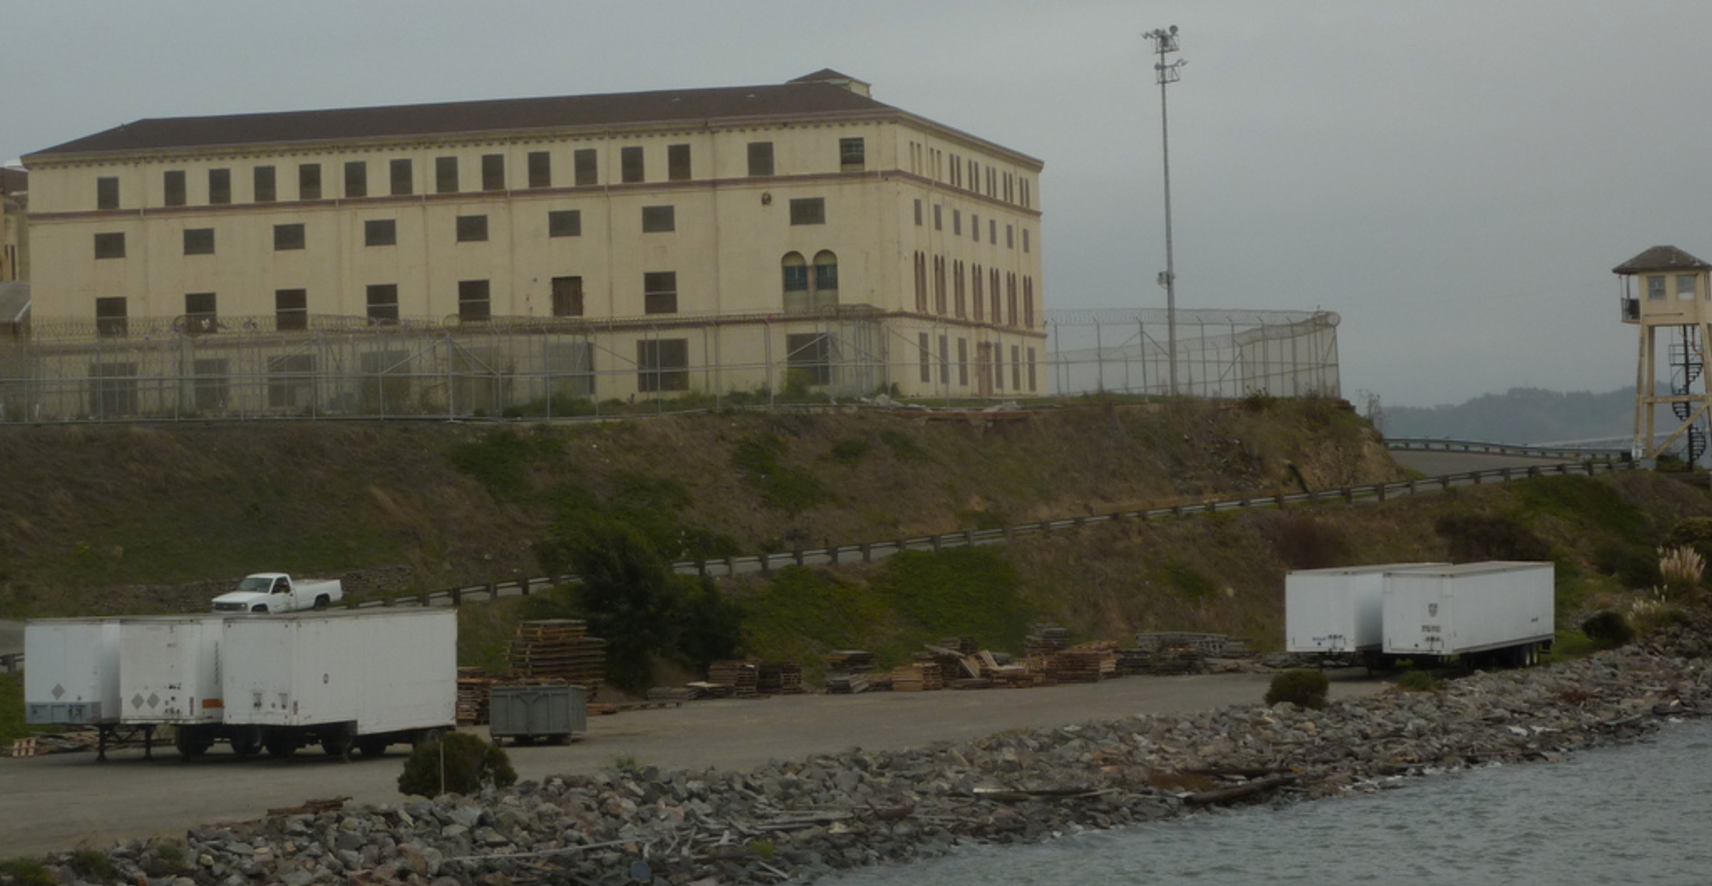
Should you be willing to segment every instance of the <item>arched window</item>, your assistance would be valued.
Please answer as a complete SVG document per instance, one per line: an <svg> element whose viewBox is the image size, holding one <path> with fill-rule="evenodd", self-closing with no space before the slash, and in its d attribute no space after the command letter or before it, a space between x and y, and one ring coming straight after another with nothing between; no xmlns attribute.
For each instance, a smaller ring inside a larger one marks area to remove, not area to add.
<svg viewBox="0 0 1712 886"><path fill-rule="evenodd" d="M784 310L788 313L806 312L811 308L811 302L808 265L803 256L796 252L789 252L781 259L782 283Z"/></svg>
<svg viewBox="0 0 1712 886"><path fill-rule="evenodd" d="M832 308L838 306L838 268L836 255L830 251L824 250L817 253L814 258L814 272L812 290L812 304L815 309Z"/></svg>

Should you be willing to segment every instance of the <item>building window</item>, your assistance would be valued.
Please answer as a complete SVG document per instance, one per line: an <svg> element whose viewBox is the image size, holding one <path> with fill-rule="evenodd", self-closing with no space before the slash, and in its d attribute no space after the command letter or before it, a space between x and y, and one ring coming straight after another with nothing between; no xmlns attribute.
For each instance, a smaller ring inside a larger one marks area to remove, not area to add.
<svg viewBox="0 0 1712 886"><path fill-rule="evenodd" d="M583 286L581 276L564 276L551 278L552 313L556 317L574 317L583 316L584 312Z"/></svg>
<svg viewBox="0 0 1712 886"><path fill-rule="evenodd" d="M956 237L961 235L961 214L960 210L953 209L953 233Z"/></svg>
<svg viewBox="0 0 1712 886"><path fill-rule="evenodd" d="M488 280L459 281L458 288L459 310L458 314L460 322L468 322L487 321L491 316L490 289Z"/></svg>
<svg viewBox="0 0 1712 886"><path fill-rule="evenodd" d="M675 211L673 205L663 206L644 206L641 211L642 231L646 233L651 232L669 232L675 230Z"/></svg>
<svg viewBox="0 0 1712 886"><path fill-rule="evenodd" d="M481 157L482 183L482 190L487 191L506 190L505 159L504 154L486 154Z"/></svg>
<svg viewBox="0 0 1712 886"><path fill-rule="evenodd" d="M292 354L287 356L271 357L267 361L268 383L268 408L293 411L306 411L313 408L315 399L314 354Z"/></svg>
<svg viewBox="0 0 1712 886"><path fill-rule="evenodd" d="M390 194L396 196L406 196L414 193L413 163L410 158L392 159L389 164Z"/></svg>
<svg viewBox="0 0 1712 886"><path fill-rule="evenodd" d="M548 212L548 237L573 237L581 235L581 225L580 210L556 210Z"/></svg>
<svg viewBox="0 0 1712 886"><path fill-rule="evenodd" d="M975 159L969 159L967 165L968 171L967 175L971 190L978 190L980 181L979 170L979 164Z"/></svg>
<svg viewBox="0 0 1712 886"><path fill-rule="evenodd" d="M396 231L396 221L392 219L373 219L364 221L365 246L389 246L396 245L397 240Z"/></svg>
<svg viewBox="0 0 1712 886"><path fill-rule="evenodd" d="M997 324L1001 322L1001 301L1000 272L997 268L990 270L989 281L990 315L992 323Z"/></svg>
<svg viewBox="0 0 1712 886"><path fill-rule="evenodd" d="M308 329L306 289L282 289L275 292L276 331L302 331Z"/></svg>
<svg viewBox="0 0 1712 886"><path fill-rule="evenodd" d="M197 229L185 229L182 234L184 255L215 254L215 233L213 228L199 228Z"/></svg>
<svg viewBox="0 0 1712 886"><path fill-rule="evenodd" d="M1004 390L1004 358L1003 345L995 342L992 346L993 370L993 385L995 389L1000 391Z"/></svg>
<svg viewBox="0 0 1712 886"><path fill-rule="evenodd" d="M784 310L788 313L806 313L812 305L810 291L808 263L800 253L790 252L785 255L781 261L783 301Z"/></svg>
<svg viewBox="0 0 1712 886"><path fill-rule="evenodd" d="M1676 276L1676 289L1679 300L1692 300L1696 294L1696 275L1686 274Z"/></svg>
<svg viewBox="0 0 1712 886"><path fill-rule="evenodd" d="M669 314L678 312L678 298L676 272L649 272L644 274L644 309L646 314Z"/></svg>
<svg viewBox="0 0 1712 886"><path fill-rule="evenodd" d="M107 259L124 258L126 253L125 240L125 234L121 232L115 233L98 233L94 235L94 259Z"/></svg>
<svg viewBox="0 0 1712 886"><path fill-rule="evenodd" d="M184 297L184 330L192 334L214 332L218 329L217 312L217 298L215 292L187 293Z"/></svg>
<svg viewBox="0 0 1712 886"><path fill-rule="evenodd" d="M1006 233L1007 231L1006 242L1006 247L1009 249L1015 247L1014 238L1014 226L1007 224Z"/></svg>
<svg viewBox="0 0 1712 886"><path fill-rule="evenodd" d="M978 214L971 213L971 237L973 242L979 242L980 227Z"/></svg>
<svg viewBox="0 0 1712 886"><path fill-rule="evenodd" d="M181 170L169 170L164 173L163 179L164 193L164 202L166 206L182 206L186 204L186 173Z"/></svg>
<svg viewBox="0 0 1712 886"><path fill-rule="evenodd" d="M274 226L274 247L275 251L300 250L305 249L305 225L300 223L292 224L278 224Z"/></svg>
<svg viewBox="0 0 1712 886"><path fill-rule="evenodd" d="M127 298L123 297L98 297L95 301L95 310L97 334L101 337L123 337L127 334L128 320Z"/></svg>
<svg viewBox="0 0 1712 886"><path fill-rule="evenodd" d="M1021 386L1021 364L1020 347L1016 345L1012 345L1011 352L1012 390L1020 390Z"/></svg>
<svg viewBox="0 0 1712 886"><path fill-rule="evenodd" d="M459 189L459 181L458 158L454 156L437 157L435 163L436 187L436 193L456 193Z"/></svg>
<svg viewBox="0 0 1712 886"><path fill-rule="evenodd" d="M1018 323L1018 307L1017 276L1013 273L1007 273L1006 278L1006 298L1007 305L1006 324L1015 327Z"/></svg>
<svg viewBox="0 0 1712 886"><path fill-rule="evenodd" d="M598 165L596 149L579 149L574 152L574 162L575 184L579 186L598 184Z"/></svg>
<svg viewBox="0 0 1712 886"><path fill-rule="evenodd" d="M958 361L958 385L968 387L969 381L968 340L960 337L957 341Z"/></svg>
<svg viewBox="0 0 1712 886"><path fill-rule="evenodd" d="M942 334L938 337L939 379L941 385L950 385L950 368L949 335Z"/></svg>
<svg viewBox="0 0 1712 886"><path fill-rule="evenodd" d="M255 202L275 202L277 197L275 166L258 166L253 169L253 189Z"/></svg>
<svg viewBox="0 0 1712 886"><path fill-rule="evenodd" d="M1036 365L1036 349L1030 346L1027 350L1028 367L1027 368L1028 388L1030 392L1035 392L1037 388Z"/></svg>
<svg viewBox="0 0 1712 886"><path fill-rule="evenodd" d="M918 340L919 364L919 380L923 383L931 383L931 361L930 338L928 333L919 333Z"/></svg>
<svg viewBox="0 0 1712 886"><path fill-rule="evenodd" d="M646 393L688 390L689 380L688 339L654 339L637 341L638 391Z"/></svg>
<svg viewBox="0 0 1712 886"><path fill-rule="evenodd" d="M995 244L997 243L996 229L996 220L989 220L989 242Z"/></svg>
<svg viewBox="0 0 1712 886"><path fill-rule="evenodd" d="M835 306L837 302L838 278L838 268L836 256L833 252L824 250L816 254L814 261L814 303L817 308Z"/></svg>
<svg viewBox="0 0 1712 886"><path fill-rule="evenodd" d="M956 261L953 267L953 308L955 316L963 318L966 314L965 265L962 261Z"/></svg>
<svg viewBox="0 0 1712 886"><path fill-rule="evenodd" d="M230 371L230 362L225 359L193 359L192 364L194 379L193 397L194 407L197 412L208 412L224 410L227 406L227 377Z"/></svg>
<svg viewBox="0 0 1712 886"><path fill-rule="evenodd" d="M774 154L772 142L749 142L747 148L748 176L770 176L774 174Z"/></svg>
<svg viewBox="0 0 1712 886"><path fill-rule="evenodd" d="M97 208L101 210L119 209L119 181L117 177L97 177Z"/></svg>
<svg viewBox="0 0 1712 886"><path fill-rule="evenodd" d="M528 152L527 163L528 187L533 189L551 187L551 169L550 154L545 151Z"/></svg>
<svg viewBox="0 0 1712 886"><path fill-rule="evenodd" d="M914 222L916 226L922 226L924 222L923 201L918 198L914 200Z"/></svg>
<svg viewBox="0 0 1712 886"><path fill-rule="evenodd" d="M668 179L673 180L691 180L691 146L687 144L674 144L667 147L668 160Z"/></svg>
<svg viewBox="0 0 1712 886"><path fill-rule="evenodd" d="M795 225L817 225L825 223L825 211L824 198L802 198L790 200L790 224Z"/></svg>
<svg viewBox="0 0 1712 886"><path fill-rule="evenodd" d="M934 299L934 313L944 316L947 311L947 284L946 261L943 256L938 256L933 259L934 269L933 285Z"/></svg>
<svg viewBox="0 0 1712 886"><path fill-rule="evenodd" d="M319 164L300 164L298 169L299 175L299 200L319 200L321 196L321 168Z"/></svg>
<svg viewBox="0 0 1712 886"><path fill-rule="evenodd" d="M787 371L792 380L818 386L831 384L831 347L830 336L824 333L788 334L786 338L787 358Z"/></svg>
<svg viewBox="0 0 1712 886"><path fill-rule="evenodd" d="M344 194L346 198L359 198L367 196L367 161L349 161L344 164Z"/></svg>
<svg viewBox="0 0 1712 886"><path fill-rule="evenodd" d="M1023 322L1024 328L1032 329L1034 325L1034 293L1032 281L1032 277L1023 277Z"/></svg>
<svg viewBox="0 0 1712 886"><path fill-rule="evenodd" d="M458 242L478 242L488 240L488 220L486 215L471 215L469 216L457 216L456 221L456 238Z"/></svg>
<svg viewBox="0 0 1712 886"><path fill-rule="evenodd" d="M839 144L840 160L840 167L842 172L859 172L865 170L865 140L861 137L840 138Z"/></svg>
<svg viewBox="0 0 1712 886"><path fill-rule="evenodd" d="M926 259L922 252L918 251L915 253L914 274L916 309L919 313L926 313L928 308L927 293L927 284Z"/></svg>
<svg viewBox="0 0 1712 886"><path fill-rule="evenodd" d="M137 363L132 362L119 363L96 363L90 365L89 372L92 383L90 411L98 417L109 417L134 414L138 412L138 390L136 378Z"/></svg>
<svg viewBox="0 0 1712 886"><path fill-rule="evenodd" d="M933 208L933 226L936 231L942 230L942 206L937 204Z"/></svg>
<svg viewBox="0 0 1712 886"><path fill-rule="evenodd" d="M971 279L971 299L974 320L980 323L984 318L983 272L980 265L973 265Z"/></svg>
<svg viewBox="0 0 1712 886"><path fill-rule="evenodd" d="M1031 250L1031 238L1029 229L1024 228L1022 231L1022 237L1023 251L1028 254Z"/></svg>
<svg viewBox="0 0 1712 886"><path fill-rule="evenodd" d="M621 148L621 181L627 183L635 183L645 181L643 148L638 146Z"/></svg>
<svg viewBox="0 0 1712 886"><path fill-rule="evenodd" d="M397 284L371 284L366 287L366 316L369 325L395 325L400 320Z"/></svg>

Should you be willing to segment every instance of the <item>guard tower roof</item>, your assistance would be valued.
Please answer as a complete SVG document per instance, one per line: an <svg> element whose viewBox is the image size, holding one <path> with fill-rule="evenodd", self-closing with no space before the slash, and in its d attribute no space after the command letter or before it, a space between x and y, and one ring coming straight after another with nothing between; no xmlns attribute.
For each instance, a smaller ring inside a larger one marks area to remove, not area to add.
<svg viewBox="0 0 1712 886"><path fill-rule="evenodd" d="M1665 245L1650 248L1626 262L1614 268L1612 272L1621 275L1635 275L1649 272L1699 270L1712 269L1712 265L1697 258L1674 246Z"/></svg>

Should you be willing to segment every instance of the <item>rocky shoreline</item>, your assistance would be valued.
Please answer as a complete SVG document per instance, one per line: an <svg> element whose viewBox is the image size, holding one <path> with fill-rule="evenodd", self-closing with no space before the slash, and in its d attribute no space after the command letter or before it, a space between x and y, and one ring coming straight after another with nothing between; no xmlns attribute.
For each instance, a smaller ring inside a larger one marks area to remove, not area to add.
<svg viewBox="0 0 1712 886"><path fill-rule="evenodd" d="M67 883L306 884L621 884L642 881L700 886L808 881L841 870L934 857L966 844L1032 842L1071 830L1123 827L1192 813L1212 804L1331 796L1374 786L1381 779L1492 763L1550 760L1574 751L1633 740L1670 718L1694 716L1712 706L1711 631L1676 627L1650 641L1544 669L1480 673L1452 681L1437 692L1386 691L1308 711L1289 704L1237 706L1191 715L1153 715L996 735L977 741L882 754L853 750L739 772L618 769L591 776L555 777L473 797L405 798L394 804L271 817L250 823L193 830L182 840L134 841L99 852L62 853L45 859L49 875Z"/></svg>

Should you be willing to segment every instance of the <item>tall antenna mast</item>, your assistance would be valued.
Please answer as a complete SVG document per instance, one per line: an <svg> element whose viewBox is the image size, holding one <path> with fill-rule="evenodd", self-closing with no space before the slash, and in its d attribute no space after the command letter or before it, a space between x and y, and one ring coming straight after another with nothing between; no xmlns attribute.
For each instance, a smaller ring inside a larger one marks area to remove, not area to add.
<svg viewBox="0 0 1712 886"><path fill-rule="evenodd" d="M1179 68L1187 62L1182 59L1167 63L1167 55L1178 51L1177 26L1173 25L1166 29L1156 29L1143 35L1154 42L1154 51L1158 57L1155 68L1160 89L1164 178L1164 203L1166 246L1166 270L1158 275L1158 282L1167 290L1168 392L1172 397L1178 395L1175 301L1175 282L1172 227L1167 100L1167 85L1179 81Z"/></svg>

